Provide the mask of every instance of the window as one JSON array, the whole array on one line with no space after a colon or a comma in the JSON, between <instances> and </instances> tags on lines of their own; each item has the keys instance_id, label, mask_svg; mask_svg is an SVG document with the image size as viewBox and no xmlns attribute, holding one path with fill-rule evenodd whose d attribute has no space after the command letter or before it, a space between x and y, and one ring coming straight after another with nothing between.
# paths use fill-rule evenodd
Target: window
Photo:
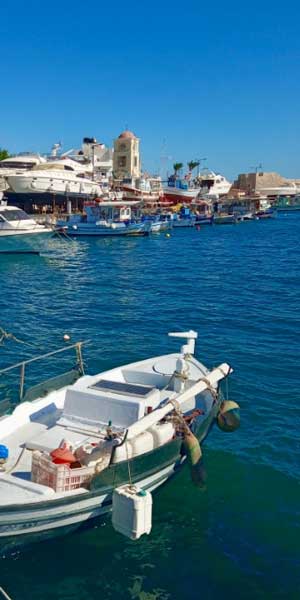
<instances>
[{"instance_id":1,"label":"window","mask_svg":"<svg viewBox=\"0 0 300 600\"><path fill-rule=\"evenodd\" d=\"M12 210L6 209L0 212L7 221L30 220L31 218L30 216L20 209L21 210Z\"/></svg>"},{"instance_id":2,"label":"window","mask_svg":"<svg viewBox=\"0 0 300 600\"><path fill-rule=\"evenodd\" d=\"M118 159L118 167L123 168L121 167L126 167L126 156L120 156Z\"/></svg>"},{"instance_id":3,"label":"window","mask_svg":"<svg viewBox=\"0 0 300 600\"><path fill-rule=\"evenodd\" d=\"M124 151L126 150L126 145L123 141L123 143L120 143L119 146L119 150Z\"/></svg>"},{"instance_id":4,"label":"window","mask_svg":"<svg viewBox=\"0 0 300 600\"><path fill-rule=\"evenodd\" d=\"M134 158L134 166L137 167L138 163L138 159L136 155Z\"/></svg>"},{"instance_id":5,"label":"window","mask_svg":"<svg viewBox=\"0 0 300 600\"><path fill-rule=\"evenodd\" d=\"M29 162L13 161L5 162L0 161L0 168L3 169L29 169L36 165L34 164L36 163Z\"/></svg>"}]
</instances>

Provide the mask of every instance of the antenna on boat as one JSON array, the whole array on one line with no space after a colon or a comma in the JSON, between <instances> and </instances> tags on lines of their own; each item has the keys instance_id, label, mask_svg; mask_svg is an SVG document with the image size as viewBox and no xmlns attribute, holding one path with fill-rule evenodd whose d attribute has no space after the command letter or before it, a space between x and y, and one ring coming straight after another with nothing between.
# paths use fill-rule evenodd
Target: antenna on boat
<instances>
[{"instance_id":1,"label":"antenna on boat","mask_svg":"<svg viewBox=\"0 0 300 600\"><path fill-rule=\"evenodd\" d=\"M187 332L169 332L168 335L170 337L183 338L188 342L181 347L181 352L184 356L189 355L193 355L195 350L195 341L198 337L198 333L193 330L191 330Z\"/></svg>"}]
</instances>

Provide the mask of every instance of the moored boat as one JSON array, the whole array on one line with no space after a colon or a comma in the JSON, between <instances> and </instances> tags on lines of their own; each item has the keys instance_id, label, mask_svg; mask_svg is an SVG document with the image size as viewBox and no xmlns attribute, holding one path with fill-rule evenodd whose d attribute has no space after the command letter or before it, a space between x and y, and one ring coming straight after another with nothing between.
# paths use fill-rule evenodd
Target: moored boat
<instances>
[{"instance_id":1,"label":"moored boat","mask_svg":"<svg viewBox=\"0 0 300 600\"><path fill-rule=\"evenodd\" d=\"M37 251L43 249L46 239L53 235L53 229L37 223L34 219L22 210L13 206L8 206L4 203L0 203L0 253L15 252L23 252L31 250Z\"/></svg>"},{"instance_id":2,"label":"moored boat","mask_svg":"<svg viewBox=\"0 0 300 600\"><path fill-rule=\"evenodd\" d=\"M204 440L216 419L220 428L227 431L233 430L240 424L236 404L224 401L219 384L232 370L226 362L211 371L194 357L194 348L197 335L194 331L169 334L187 341L179 352L155 357L119 367L94 375L84 375L80 344L75 344L78 364L76 369L57 379L53 379L24 393L25 362L0 371L2 375L16 367L21 368L20 403L11 415L0 417L0 516L0 546L2 550L65 533L96 517L103 516L111 510L113 490L129 482L149 491L154 490L172 477L189 460L193 482L199 483L203 466L199 444ZM195 460L195 444L197 448L197 460Z\"/></svg>"},{"instance_id":3,"label":"moored boat","mask_svg":"<svg viewBox=\"0 0 300 600\"><path fill-rule=\"evenodd\" d=\"M171 229L172 227L172 221L169 219L164 215L151 215L147 217L146 216L145 221L150 224L150 232L153 233L158 233L165 232Z\"/></svg>"},{"instance_id":4,"label":"moored boat","mask_svg":"<svg viewBox=\"0 0 300 600\"><path fill-rule=\"evenodd\" d=\"M151 227L151 223L146 221L142 221L139 217L133 218L131 208L137 209L140 203L136 202L127 203L122 201L104 201L96 203L97 202L86 203L84 207L84 214L76 214L69 217L68 221L59 223L60 227L63 227L68 235L73 236L143 236L148 235Z\"/></svg>"}]
</instances>

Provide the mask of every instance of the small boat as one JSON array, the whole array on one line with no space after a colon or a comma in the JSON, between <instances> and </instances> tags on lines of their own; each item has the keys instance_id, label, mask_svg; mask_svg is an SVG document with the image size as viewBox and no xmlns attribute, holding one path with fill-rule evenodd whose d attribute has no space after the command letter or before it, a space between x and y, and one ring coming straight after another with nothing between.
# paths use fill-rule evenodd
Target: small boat
<instances>
[{"instance_id":1,"label":"small boat","mask_svg":"<svg viewBox=\"0 0 300 600\"><path fill-rule=\"evenodd\" d=\"M171 229L172 225L172 221L166 217L162 215L155 215L151 216L151 215L144 219L145 222L149 222L150 224L150 232L153 233L158 233L165 232Z\"/></svg>"},{"instance_id":2,"label":"small boat","mask_svg":"<svg viewBox=\"0 0 300 600\"><path fill-rule=\"evenodd\" d=\"M22 210L14 206L7 206L6 202L0 202L0 253L38 251L43 249L45 240L53 235L53 229L37 223L32 217Z\"/></svg>"},{"instance_id":3,"label":"small boat","mask_svg":"<svg viewBox=\"0 0 300 600\"><path fill-rule=\"evenodd\" d=\"M196 215L191 212L189 208L185 207L181 207L180 211L175 213L174 213L173 217L172 222L173 227L192 227L195 225L196 221Z\"/></svg>"},{"instance_id":4,"label":"small boat","mask_svg":"<svg viewBox=\"0 0 300 600\"><path fill-rule=\"evenodd\" d=\"M96 203L97 202L86 203L84 207L84 215L71 215L67 222L63 222L59 223L59 227L64 229L69 236L144 236L149 234L151 223L138 218L132 219L131 206L137 208L140 202L131 202L130 205L122 201L105 201Z\"/></svg>"},{"instance_id":5,"label":"small boat","mask_svg":"<svg viewBox=\"0 0 300 600\"><path fill-rule=\"evenodd\" d=\"M218 213L214 215L213 223L217 225L236 224L238 221L237 216L233 214Z\"/></svg>"},{"instance_id":6,"label":"small boat","mask_svg":"<svg viewBox=\"0 0 300 600\"><path fill-rule=\"evenodd\" d=\"M219 383L232 372L231 367L225 363L211 370L195 358L194 353L197 332L189 331L168 334L185 342L179 352L150 358L93 375L85 375L81 351L82 342L2 370L0 376L16 368L20 369L20 402L11 414L0 417L0 546L2 551L24 544L67 533L93 518L103 516L112 510L112 494L121 486L130 482L150 493L171 478L188 462L194 483L201 484L203 469L200 444L206 437L216 421L221 429L232 432L239 424L238 406L232 402L225 401ZM71 371L26 390L25 379L29 363L74 348L77 352L77 367Z\"/></svg>"}]
</instances>

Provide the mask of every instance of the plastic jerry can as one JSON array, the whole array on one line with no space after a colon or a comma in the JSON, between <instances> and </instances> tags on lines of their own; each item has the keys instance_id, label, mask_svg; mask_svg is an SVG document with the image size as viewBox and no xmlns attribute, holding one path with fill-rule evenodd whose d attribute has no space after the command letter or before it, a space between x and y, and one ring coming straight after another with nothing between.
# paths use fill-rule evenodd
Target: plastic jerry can
<instances>
[{"instance_id":1,"label":"plastic jerry can","mask_svg":"<svg viewBox=\"0 0 300 600\"><path fill-rule=\"evenodd\" d=\"M140 488L134 485L126 484L115 489L113 493L112 506L112 523L115 530L133 540L139 539L141 535L150 533L152 526L152 497L151 493Z\"/></svg>"},{"instance_id":2,"label":"plastic jerry can","mask_svg":"<svg viewBox=\"0 0 300 600\"><path fill-rule=\"evenodd\" d=\"M141 433L135 437L131 440L132 448L132 457L140 455L153 450L154 448L154 442L152 434L150 431L143 431L145 432Z\"/></svg>"},{"instance_id":3,"label":"plastic jerry can","mask_svg":"<svg viewBox=\"0 0 300 600\"><path fill-rule=\"evenodd\" d=\"M168 442L174 437L175 431L173 423L169 422L163 423L158 423L151 427L148 431L150 431L153 437L154 443L154 448L158 448Z\"/></svg>"}]
</instances>

